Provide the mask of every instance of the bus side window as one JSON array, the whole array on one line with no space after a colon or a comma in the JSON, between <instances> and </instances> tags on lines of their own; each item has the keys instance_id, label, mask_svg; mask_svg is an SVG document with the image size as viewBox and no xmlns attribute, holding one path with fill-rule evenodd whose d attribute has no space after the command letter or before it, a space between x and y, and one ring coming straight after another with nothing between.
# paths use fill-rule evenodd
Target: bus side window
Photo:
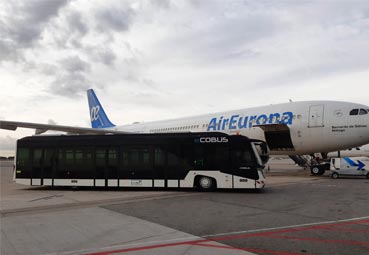
<instances>
[{"instance_id":1,"label":"bus side window","mask_svg":"<svg viewBox=\"0 0 369 255\"><path fill-rule=\"evenodd\" d=\"M43 166L43 178L51 178L53 175L53 164L54 152L53 148L46 148L44 149Z\"/></svg>"},{"instance_id":2,"label":"bus side window","mask_svg":"<svg viewBox=\"0 0 369 255\"><path fill-rule=\"evenodd\" d=\"M251 151L243 151L242 156L242 162L246 165L253 165L254 163L252 156L250 152Z\"/></svg>"},{"instance_id":3,"label":"bus side window","mask_svg":"<svg viewBox=\"0 0 369 255\"><path fill-rule=\"evenodd\" d=\"M200 170L204 169L205 161L205 156L204 149L202 145L195 145L194 148L194 160L193 164L195 168L196 169Z\"/></svg>"},{"instance_id":4,"label":"bus side window","mask_svg":"<svg viewBox=\"0 0 369 255\"><path fill-rule=\"evenodd\" d=\"M28 171L28 167L30 167L30 150L27 148L18 148L17 153L17 176L27 177L25 176L27 169Z\"/></svg>"},{"instance_id":5,"label":"bus side window","mask_svg":"<svg viewBox=\"0 0 369 255\"><path fill-rule=\"evenodd\" d=\"M33 166L35 167L39 167L41 166L42 154L42 149L34 149L33 152Z\"/></svg>"},{"instance_id":6,"label":"bus side window","mask_svg":"<svg viewBox=\"0 0 369 255\"><path fill-rule=\"evenodd\" d=\"M83 151L79 149L78 149L76 150L75 151L75 164L78 165L82 165L84 164L83 155Z\"/></svg>"},{"instance_id":7,"label":"bus side window","mask_svg":"<svg viewBox=\"0 0 369 255\"><path fill-rule=\"evenodd\" d=\"M128 151L122 151L122 157L121 161L122 159L121 163L123 167L127 167L129 164L129 160L128 162L129 156L129 155Z\"/></svg>"},{"instance_id":8,"label":"bus side window","mask_svg":"<svg viewBox=\"0 0 369 255\"><path fill-rule=\"evenodd\" d=\"M69 166L73 165L74 163L74 159L73 150L71 149L66 149L65 152L65 164Z\"/></svg>"},{"instance_id":9,"label":"bus side window","mask_svg":"<svg viewBox=\"0 0 369 255\"><path fill-rule=\"evenodd\" d=\"M96 166L105 166L105 149L96 149L95 153L96 159Z\"/></svg>"},{"instance_id":10,"label":"bus side window","mask_svg":"<svg viewBox=\"0 0 369 255\"><path fill-rule=\"evenodd\" d=\"M168 152L168 166L177 166L179 163L179 159L177 155L171 152Z\"/></svg>"},{"instance_id":11,"label":"bus side window","mask_svg":"<svg viewBox=\"0 0 369 255\"><path fill-rule=\"evenodd\" d=\"M122 164L124 167L135 168L136 171L142 171L142 170L146 171L147 168L151 168L151 163L150 159L151 157L149 148L128 148L123 151L122 156ZM137 166L141 166L139 167L137 169Z\"/></svg>"},{"instance_id":12,"label":"bus side window","mask_svg":"<svg viewBox=\"0 0 369 255\"><path fill-rule=\"evenodd\" d=\"M160 167L165 166L165 153L162 149L158 148L155 148L154 151L154 165Z\"/></svg>"},{"instance_id":13,"label":"bus side window","mask_svg":"<svg viewBox=\"0 0 369 255\"><path fill-rule=\"evenodd\" d=\"M108 164L111 165L115 165L113 166L117 165L118 160L117 159L117 150L115 149L109 149L108 152Z\"/></svg>"},{"instance_id":14,"label":"bus side window","mask_svg":"<svg viewBox=\"0 0 369 255\"><path fill-rule=\"evenodd\" d=\"M145 168L146 167L151 167L150 164L150 150L146 148L141 150L142 156L142 162Z\"/></svg>"},{"instance_id":15,"label":"bus side window","mask_svg":"<svg viewBox=\"0 0 369 255\"><path fill-rule=\"evenodd\" d=\"M235 150L231 152L231 160L233 164L233 165L241 167L244 166L251 166L254 164L253 159L250 152L248 151Z\"/></svg>"}]
</instances>

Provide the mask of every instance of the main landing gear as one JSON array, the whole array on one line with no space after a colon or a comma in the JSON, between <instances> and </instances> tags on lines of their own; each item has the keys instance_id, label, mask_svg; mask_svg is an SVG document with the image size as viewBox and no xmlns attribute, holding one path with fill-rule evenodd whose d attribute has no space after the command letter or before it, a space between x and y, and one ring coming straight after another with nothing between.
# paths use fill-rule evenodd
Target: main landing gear
<instances>
[{"instance_id":1,"label":"main landing gear","mask_svg":"<svg viewBox=\"0 0 369 255\"><path fill-rule=\"evenodd\" d=\"M326 170L329 170L330 169L330 165L329 163L326 163L322 164L313 164L311 167L311 174L315 176L319 176L324 174Z\"/></svg>"}]
</instances>

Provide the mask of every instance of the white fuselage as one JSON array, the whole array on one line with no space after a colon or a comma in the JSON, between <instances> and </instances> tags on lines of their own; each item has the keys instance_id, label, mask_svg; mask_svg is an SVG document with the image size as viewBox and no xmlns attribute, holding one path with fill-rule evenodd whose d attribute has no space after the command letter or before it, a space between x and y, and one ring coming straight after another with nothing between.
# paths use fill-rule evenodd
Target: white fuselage
<instances>
[{"instance_id":1,"label":"white fuselage","mask_svg":"<svg viewBox=\"0 0 369 255\"><path fill-rule=\"evenodd\" d=\"M332 158L347 157L360 157L362 156L369 157L369 144L359 147L352 148L345 150L330 152L327 155L328 158Z\"/></svg>"},{"instance_id":2,"label":"white fuselage","mask_svg":"<svg viewBox=\"0 0 369 255\"><path fill-rule=\"evenodd\" d=\"M271 149L271 154L299 155L304 154L311 154L317 152L327 152L359 146L369 143L369 106L353 103L334 101L307 101L303 102L295 102L216 113L192 117L127 125L112 128L116 130L145 133L176 132L222 132L230 134L239 134L244 135L250 138L259 139L266 141ZM358 114L351 114L353 109L358 109Z\"/></svg>"}]
</instances>

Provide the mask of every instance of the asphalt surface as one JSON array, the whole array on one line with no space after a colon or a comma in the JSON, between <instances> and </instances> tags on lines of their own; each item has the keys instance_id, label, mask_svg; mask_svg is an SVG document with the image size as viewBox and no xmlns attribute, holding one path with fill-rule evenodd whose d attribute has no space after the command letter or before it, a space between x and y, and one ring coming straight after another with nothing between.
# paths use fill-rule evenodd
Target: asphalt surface
<instances>
[{"instance_id":1,"label":"asphalt surface","mask_svg":"<svg viewBox=\"0 0 369 255\"><path fill-rule=\"evenodd\" d=\"M264 253L282 252L289 254L369 254L369 179L342 179L334 180L323 176L318 182L277 185L268 188L263 192L228 192L200 193L194 196L161 199L161 200L104 206L104 208L152 222L198 236L209 238L233 247Z\"/></svg>"},{"instance_id":2,"label":"asphalt surface","mask_svg":"<svg viewBox=\"0 0 369 255\"><path fill-rule=\"evenodd\" d=\"M1 170L1 216L0 220L1 234L1 254L91 254L97 255L120 254L249 254L248 252L259 254L282 254L286 255L301 254L336 254L340 255L369 254L369 180L361 178L330 179L328 175L313 178L308 171L297 168L287 160L277 160L271 166L271 170L267 175L268 183L266 189L260 192L250 191L234 191L198 192L191 190L180 191L128 190L37 188L18 185L11 182L11 167L2 165Z\"/></svg>"}]
</instances>

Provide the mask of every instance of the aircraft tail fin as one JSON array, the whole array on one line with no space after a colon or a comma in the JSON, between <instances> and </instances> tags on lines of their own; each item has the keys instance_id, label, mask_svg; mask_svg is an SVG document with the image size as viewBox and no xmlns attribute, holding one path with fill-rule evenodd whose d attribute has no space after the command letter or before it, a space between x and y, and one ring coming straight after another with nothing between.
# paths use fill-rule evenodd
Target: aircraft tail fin
<instances>
[{"instance_id":1,"label":"aircraft tail fin","mask_svg":"<svg viewBox=\"0 0 369 255\"><path fill-rule=\"evenodd\" d=\"M115 126L109 119L106 114L95 93L93 89L89 89L88 91L87 89L87 93L89 108L91 124L92 128L110 128Z\"/></svg>"}]
</instances>

